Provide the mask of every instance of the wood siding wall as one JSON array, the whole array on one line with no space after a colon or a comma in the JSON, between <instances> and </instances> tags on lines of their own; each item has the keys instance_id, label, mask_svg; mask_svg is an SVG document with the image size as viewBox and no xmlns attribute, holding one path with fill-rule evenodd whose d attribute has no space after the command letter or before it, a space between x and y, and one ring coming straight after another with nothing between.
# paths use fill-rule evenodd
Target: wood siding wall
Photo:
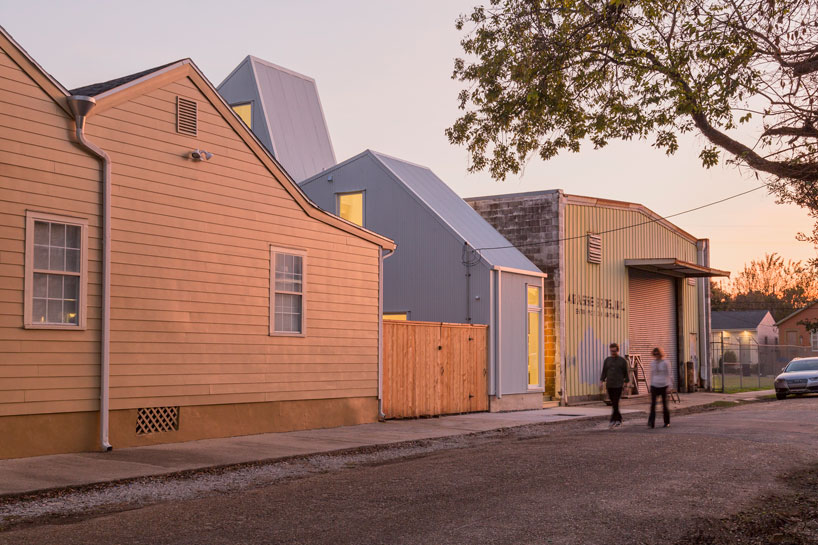
<instances>
[{"instance_id":1,"label":"wood siding wall","mask_svg":"<svg viewBox=\"0 0 818 545\"><path fill-rule=\"evenodd\" d=\"M98 411L99 388L100 224L99 218L100 168L98 161L70 142L73 124L65 112L4 52L0 49L0 416L57 412ZM88 328L83 331L23 330L25 224L26 209L88 219Z\"/></svg>"},{"instance_id":2,"label":"wood siding wall","mask_svg":"<svg viewBox=\"0 0 818 545\"><path fill-rule=\"evenodd\" d=\"M104 110L88 118L87 135L112 156L112 255L111 410L167 405L192 405L376 396L378 359L378 246L308 216L189 78L180 79ZM0 168L0 205L4 216L0 224L0 415L97 410L99 391L99 163L69 141L73 124L61 109L4 55L0 59ZM26 208L89 218L89 318L87 331L35 331L22 329L24 216ZM270 336L270 246L306 250L306 337ZM199 129L196 137L176 133L175 104L177 95L199 102ZM192 162L187 155L196 148L215 154L209 162Z\"/></svg>"},{"instance_id":3,"label":"wood siding wall","mask_svg":"<svg viewBox=\"0 0 818 545\"><path fill-rule=\"evenodd\" d=\"M384 345L383 394L383 411L387 418L401 418L488 411L487 358L488 353L487 336L488 327L484 325L450 324L425 322L393 322L387 321L383 323Z\"/></svg>"}]
</instances>

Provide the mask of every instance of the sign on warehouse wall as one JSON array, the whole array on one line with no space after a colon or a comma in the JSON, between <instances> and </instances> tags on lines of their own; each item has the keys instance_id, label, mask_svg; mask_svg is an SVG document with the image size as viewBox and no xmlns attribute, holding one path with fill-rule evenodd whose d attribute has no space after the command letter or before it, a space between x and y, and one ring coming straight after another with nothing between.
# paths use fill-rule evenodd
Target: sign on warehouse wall
<instances>
[{"instance_id":1,"label":"sign on warehouse wall","mask_svg":"<svg viewBox=\"0 0 818 545\"><path fill-rule=\"evenodd\" d=\"M578 315L589 316L595 316L607 318L621 319L622 315L625 311L625 301L602 297L572 293L568 295L566 302L574 308L574 313Z\"/></svg>"}]
</instances>

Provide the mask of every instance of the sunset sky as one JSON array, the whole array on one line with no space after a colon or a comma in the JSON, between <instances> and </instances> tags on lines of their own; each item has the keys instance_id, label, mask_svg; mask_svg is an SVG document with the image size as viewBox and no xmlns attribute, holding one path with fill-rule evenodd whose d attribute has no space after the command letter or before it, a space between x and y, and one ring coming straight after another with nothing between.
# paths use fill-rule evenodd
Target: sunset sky
<instances>
[{"instance_id":1,"label":"sunset sky","mask_svg":"<svg viewBox=\"0 0 818 545\"><path fill-rule=\"evenodd\" d=\"M547 163L533 158L523 175L500 183L485 174L467 174L467 151L449 144L443 132L458 116L456 96L462 85L450 78L454 58L460 54L460 33L453 27L456 16L471 9L475 1L448 0L390 1L277 1L117 2L87 1L61 2L0 0L0 22L41 65L68 88L120 76L190 56L216 86L248 53L316 78L338 161L370 148L430 167L462 197L561 188L567 192L642 203L665 216L759 186L754 175L727 165L704 171L697 158L703 140L697 136L684 137L677 155L669 158L645 141L615 143L600 152L587 145L580 154L562 156ZM788 258L805 259L816 256L812 246L795 241L795 232L812 229L807 213L793 206L779 206L762 190L713 207L676 218L672 221L698 237L712 239L712 266L735 271L751 259L775 251ZM751 134L744 139L752 145Z\"/></svg>"}]
</instances>

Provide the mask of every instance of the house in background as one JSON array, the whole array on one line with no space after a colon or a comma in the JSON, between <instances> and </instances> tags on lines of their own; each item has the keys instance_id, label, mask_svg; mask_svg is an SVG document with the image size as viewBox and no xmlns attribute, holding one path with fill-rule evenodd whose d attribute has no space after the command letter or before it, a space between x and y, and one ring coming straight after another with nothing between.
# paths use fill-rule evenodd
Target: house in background
<instances>
[{"instance_id":1,"label":"house in background","mask_svg":"<svg viewBox=\"0 0 818 545\"><path fill-rule=\"evenodd\" d=\"M232 71L218 87L218 91L276 159L280 162L295 181L299 182L336 164L336 159L317 89L314 79L249 55Z\"/></svg>"},{"instance_id":2,"label":"house in background","mask_svg":"<svg viewBox=\"0 0 818 545\"><path fill-rule=\"evenodd\" d=\"M389 319L478 324L489 324L489 382L491 411L542 407L544 384L543 273L428 168L368 150L302 182L301 189L322 208L339 214L342 218L393 239L398 245L394 254L384 261L384 318Z\"/></svg>"},{"instance_id":3,"label":"house in background","mask_svg":"<svg viewBox=\"0 0 818 545\"><path fill-rule=\"evenodd\" d=\"M779 344L779 330L770 310L749 310L745 311L711 311L711 334L714 342L723 335L739 342L738 339L742 339L747 342L764 345L774 345Z\"/></svg>"},{"instance_id":4,"label":"house in background","mask_svg":"<svg viewBox=\"0 0 818 545\"><path fill-rule=\"evenodd\" d=\"M681 386L679 365L688 361L693 362L700 384L706 385L710 375L708 342L709 314L709 277L729 274L709 267L709 245L707 239L698 239L640 204L566 194L561 189L536 192L468 198L467 202L534 263L548 275L545 292L547 352L545 377L554 377L554 382L547 382L546 394L551 387L569 403L600 397L599 377L609 343L617 341L623 354L639 355L648 373L652 347L662 346L671 364L675 382Z\"/></svg>"},{"instance_id":5,"label":"house in background","mask_svg":"<svg viewBox=\"0 0 818 545\"><path fill-rule=\"evenodd\" d=\"M396 248L392 241L319 209L306 197L189 59L69 92L48 74L0 27L0 137L6 144L0 150L0 297L0 458L6 458L371 422L379 417L381 353L380 271L384 252Z\"/></svg>"},{"instance_id":6,"label":"house in background","mask_svg":"<svg viewBox=\"0 0 818 545\"><path fill-rule=\"evenodd\" d=\"M818 355L818 332L810 332L805 325L798 323L802 321L818 321L818 303L814 303L804 308L796 311L776 323L780 338L780 344L788 347L799 347L798 355Z\"/></svg>"},{"instance_id":7,"label":"house in background","mask_svg":"<svg viewBox=\"0 0 818 545\"><path fill-rule=\"evenodd\" d=\"M735 356L735 362L742 364L754 364L771 359L769 355L776 350L779 343L779 330L770 311L764 310L749 310L745 311L711 311L711 342L716 348L716 353L723 354L726 361L733 358L727 355L728 351L732 351Z\"/></svg>"}]
</instances>

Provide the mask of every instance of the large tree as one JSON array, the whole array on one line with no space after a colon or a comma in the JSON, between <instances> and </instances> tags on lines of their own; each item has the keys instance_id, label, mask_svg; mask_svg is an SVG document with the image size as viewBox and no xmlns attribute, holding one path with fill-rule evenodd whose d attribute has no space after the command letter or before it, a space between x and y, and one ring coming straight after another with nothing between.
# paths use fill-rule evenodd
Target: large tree
<instances>
[{"instance_id":1,"label":"large tree","mask_svg":"<svg viewBox=\"0 0 818 545\"><path fill-rule=\"evenodd\" d=\"M804 265L801 261L786 260L777 254L766 254L762 259L753 260L734 276L733 280L727 283L711 283L711 310L770 310L775 318L779 320L796 310L818 300L818 275L813 267Z\"/></svg>"},{"instance_id":2,"label":"large tree","mask_svg":"<svg viewBox=\"0 0 818 545\"><path fill-rule=\"evenodd\" d=\"M466 57L455 61L454 77L468 85L459 95L463 115L446 131L451 142L468 146L472 172L487 169L497 180L518 172L533 154L547 160L565 150L577 152L585 141L600 148L613 139L651 139L653 145L672 155L678 148L678 135L696 130L707 139L700 155L704 167L713 167L723 158L756 171L781 202L797 203L818 219L818 104L818 0L493 0L458 19L457 28L467 33L461 42ZM754 136L744 142L736 129L744 123ZM818 230L807 237L818 242Z\"/></svg>"}]
</instances>

